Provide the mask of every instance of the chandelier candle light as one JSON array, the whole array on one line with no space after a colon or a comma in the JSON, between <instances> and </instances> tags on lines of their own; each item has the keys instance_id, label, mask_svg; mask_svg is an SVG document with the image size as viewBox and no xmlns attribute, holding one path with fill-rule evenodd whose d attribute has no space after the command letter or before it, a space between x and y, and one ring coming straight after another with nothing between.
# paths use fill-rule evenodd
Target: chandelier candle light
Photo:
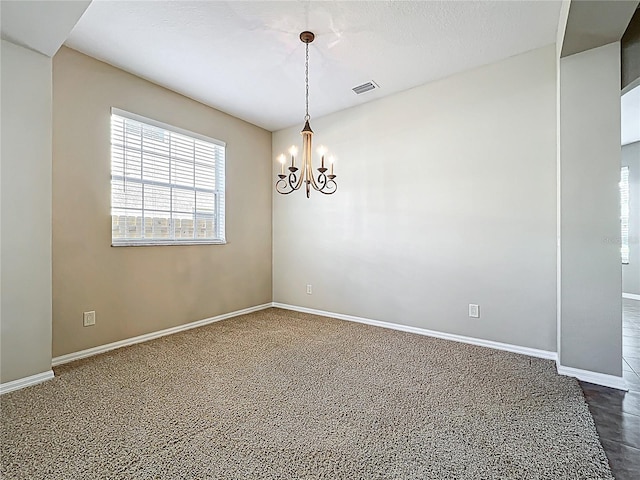
<instances>
[{"instance_id":1,"label":"chandelier candle light","mask_svg":"<svg viewBox=\"0 0 640 480\"><path fill-rule=\"evenodd\" d=\"M296 146L290 147L289 152L291 156L291 164L288 168L289 174L285 174L286 155L281 154L277 157L281 165L281 170L276 183L276 191L281 194L289 194L296 190L300 189L304 182L306 188L306 195L308 199L312 188L326 195L335 193L337 189L334 172L334 157L328 157L330 166L329 175L325 174L328 170L325 166L325 156L327 152L326 148L322 146L318 149L318 153L321 157L321 167L317 169L319 173L316 180L313 173L312 160L312 142L313 132L309 124L310 117L309 112L309 44L316 38L312 32L305 31L300 34L300 39L305 45L306 54L305 71L305 88L306 110L304 127L301 132L303 139L301 172L299 176L295 173L299 170L295 165L295 160L298 150Z\"/></svg>"}]
</instances>

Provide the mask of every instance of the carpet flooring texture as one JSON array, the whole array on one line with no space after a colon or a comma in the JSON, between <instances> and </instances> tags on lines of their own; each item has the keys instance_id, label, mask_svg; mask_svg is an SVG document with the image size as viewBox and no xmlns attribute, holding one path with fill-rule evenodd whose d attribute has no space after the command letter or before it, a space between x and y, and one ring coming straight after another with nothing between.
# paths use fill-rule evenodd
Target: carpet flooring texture
<instances>
[{"instance_id":1,"label":"carpet flooring texture","mask_svg":"<svg viewBox=\"0 0 640 480\"><path fill-rule=\"evenodd\" d=\"M269 309L117 350L55 368L55 380L1 396L1 478L6 479L539 479L613 479L578 381L556 375L554 362L386 329L278 309Z\"/></svg>"}]
</instances>

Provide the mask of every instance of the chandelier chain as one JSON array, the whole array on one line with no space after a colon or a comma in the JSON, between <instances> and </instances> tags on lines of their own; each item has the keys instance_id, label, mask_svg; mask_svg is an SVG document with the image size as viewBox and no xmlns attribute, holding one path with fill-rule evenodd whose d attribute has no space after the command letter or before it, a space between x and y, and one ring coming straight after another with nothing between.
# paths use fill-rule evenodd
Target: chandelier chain
<instances>
[{"instance_id":1,"label":"chandelier chain","mask_svg":"<svg viewBox=\"0 0 640 480\"><path fill-rule=\"evenodd\" d=\"M309 44L307 43L305 44L306 48L305 73L305 83L306 89L305 93L306 107L305 121L308 121L310 119L309 110Z\"/></svg>"}]
</instances>

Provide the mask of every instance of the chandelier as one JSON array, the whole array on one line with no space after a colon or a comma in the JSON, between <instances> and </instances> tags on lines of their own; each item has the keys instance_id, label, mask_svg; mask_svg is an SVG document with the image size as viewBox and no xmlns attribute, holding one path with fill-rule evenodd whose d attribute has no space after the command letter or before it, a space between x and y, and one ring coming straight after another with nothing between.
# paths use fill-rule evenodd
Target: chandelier
<instances>
[{"instance_id":1,"label":"chandelier","mask_svg":"<svg viewBox=\"0 0 640 480\"><path fill-rule=\"evenodd\" d=\"M279 155L278 160L282 167L275 186L277 192L281 194L289 194L305 185L307 198L309 198L311 188L324 194L334 194L337 189L334 172L334 157L329 157L330 171L325 166L325 157L327 150L322 146L318 149L318 153L321 157L321 166L316 170L320 173L314 178L312 163L312 142L313 132L309 124L310 117L309 112L309 44L314 41L315 35L311 32L305 31L300 34L300 39L305 45L306 54L305 69L305 94L306 106L305 123L301 133L303 137L301 171L297 173L299 169L295 165L296 157L298 150L295 145L290 148L291 164L288 168L289 174L285 174L285 168L286 158L284 154Z\"/></svg>"}]
</instances>

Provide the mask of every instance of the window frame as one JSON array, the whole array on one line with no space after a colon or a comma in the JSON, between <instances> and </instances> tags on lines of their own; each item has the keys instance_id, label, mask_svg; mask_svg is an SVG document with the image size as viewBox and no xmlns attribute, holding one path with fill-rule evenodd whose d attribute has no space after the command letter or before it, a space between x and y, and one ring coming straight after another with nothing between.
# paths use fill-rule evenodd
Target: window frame
<instances>
[{"instance_id":1,"label":"window frame","mask_svg":"<svg viewBox=\"0 0 640 480\"><path fill-rule=\"evenodd\" d=\"M621 175L619 187L620 193L620 200L621 240L620 248L621 258L622 265L629 265L630 255L629 235L630 207L630 189L629 178L630 170L629 166L621 166Z\"/></svg>"},{"instance_id":2,"label":"window frame","mask_svg":"<svg viewBox=\"0 0 640 480\"><path fill-rule=\"evenodd\" d=\"M114 239L112 230L111 247L146 246L206 245L226 245L225 219L226 171L226 143L220 140L200 134L136 114L111 106L109 127L111 180L110 185L110 197L111 219L113 223L113 210L120 208L113 205L113 179L114 149L112 121L114 115L119 117L164 130L170 133L174 133L214 145L222 148L222 158L215 161L215 184L212 189L215 199L214 214L214 230L217 234L216 238L196 238L174 239L132 238ZM137 182L133 181L142 185L157 185L158 181L152 180L145 182L144 178ZM169 215L171 219L176 212L172 208ZM198 189L194 184L193 191L197 193ZM144 222L141 235L144 235ZM197 210L194 214L194 221L197 215ZM167 163L171 165L171 157ZM196 226L194 222L194 234Z\"/></svg>"}]
</instances>

